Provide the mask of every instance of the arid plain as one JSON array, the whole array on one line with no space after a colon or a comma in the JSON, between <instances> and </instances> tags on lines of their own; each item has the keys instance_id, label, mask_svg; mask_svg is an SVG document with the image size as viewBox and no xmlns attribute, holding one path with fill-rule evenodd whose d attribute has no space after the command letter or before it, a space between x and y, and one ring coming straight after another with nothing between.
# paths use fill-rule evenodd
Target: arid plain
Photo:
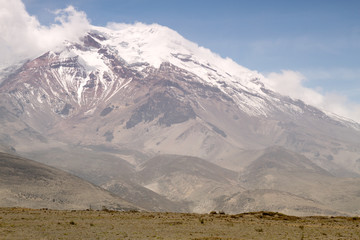
<instances>
[{"instance_id":1,"label":"arid plain","mask_svg":"<svg viewBox=\"0 0 360 240\"><path fill-rule=\"evenodd\" d=\"M215 213L203 214L169 213L133 212L119 212L106 210L100 211L64 211L43 209L39 210L20 208L0 208L0 239L360 239L360 218L356 217L294 217L272 212L262 212L231 215Z\"/></svg>"}]
</instances>

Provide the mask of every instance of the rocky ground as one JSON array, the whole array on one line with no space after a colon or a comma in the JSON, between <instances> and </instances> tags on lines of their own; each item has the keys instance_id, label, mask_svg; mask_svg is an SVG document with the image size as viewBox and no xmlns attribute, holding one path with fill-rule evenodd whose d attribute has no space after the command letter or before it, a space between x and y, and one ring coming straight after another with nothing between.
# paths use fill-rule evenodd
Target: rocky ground
<instances>
[{"instance_id":1,"label":"rocky ground","mask_svg":"<svg viewBox=\"0 0 360 240\"><path fill-rule=\"evenodd\" d=\"M105 210L101 211L80 211L38 210L19 208L0 208L0 239L360 239L360 218L356 217L296 217L270 212L262 212L231 215L215 213L209 214L165 213L135 212L117 212Z\"/></svg>"}]
</instances>

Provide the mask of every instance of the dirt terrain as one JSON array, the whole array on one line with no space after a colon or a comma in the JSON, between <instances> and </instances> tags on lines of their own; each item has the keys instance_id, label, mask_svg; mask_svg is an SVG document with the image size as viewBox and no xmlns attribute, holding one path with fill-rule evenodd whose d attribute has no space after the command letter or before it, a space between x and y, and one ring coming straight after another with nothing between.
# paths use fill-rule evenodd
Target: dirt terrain
<instances>
[{"instance_id":1,"label":"dirt terrain","mask_svg":"<svg viewBox=\"0 0 360 240\"><path fill-rule=\"evenodd\" d=\"M91 210L85 211L64 211L43 209L38 210L19 208L0 208L0 239L360 239L360 218L356 217L296 217L270 212L262 212L231 215L215 213L207 214L165 213L135 212L95 211Z\"/></svg>"}]
</instances>

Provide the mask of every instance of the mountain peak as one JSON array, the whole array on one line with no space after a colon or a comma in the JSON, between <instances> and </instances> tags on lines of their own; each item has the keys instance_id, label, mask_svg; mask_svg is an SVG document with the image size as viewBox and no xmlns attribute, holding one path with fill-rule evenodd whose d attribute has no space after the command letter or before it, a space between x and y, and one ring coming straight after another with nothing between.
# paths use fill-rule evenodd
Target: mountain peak
<instances>
[{"instance_id":1,"label":"mountain peak","mask_svg":"<svg viewBox=\"0 0 360 240\"><path fill-rule=\"evenodd\" d=\"M163 62L168 62L195 74L205 81L217 85L216 81L225 81L231 84L235 84L240 83L248 89L259 89L262 85L254 82L262 78L260 74L239 65L229 58L223 58L207 49L196 44L186 39L172 29L156 24L147 25L142 23L134 24L110 24L108 28L93 27L93 30L107 37L108 38L101 43L117 50L119 54L127 63L131 64L141 62L146 62L158 69Z\"/></svg>"}]
</instances>

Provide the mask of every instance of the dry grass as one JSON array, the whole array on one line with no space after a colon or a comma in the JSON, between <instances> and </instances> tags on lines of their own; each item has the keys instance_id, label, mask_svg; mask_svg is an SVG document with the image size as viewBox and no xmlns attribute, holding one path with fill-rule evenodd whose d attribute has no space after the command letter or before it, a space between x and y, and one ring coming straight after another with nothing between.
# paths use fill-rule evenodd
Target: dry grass
<instances>
[{"instance_id":1,"label":"dry grass","mask_svg":"<svg viewBox=\"0 0 360 240\"><path fill-rule=\"evenodd\" d=\"M299 218L276 213L263 212L233 215L219 214L197 214L130 212L96 211L71 211L37 210L18 208L0 208L0 239L360 239L360 218L330 217L313 217Z\"/></svg>"}]
</instances>

